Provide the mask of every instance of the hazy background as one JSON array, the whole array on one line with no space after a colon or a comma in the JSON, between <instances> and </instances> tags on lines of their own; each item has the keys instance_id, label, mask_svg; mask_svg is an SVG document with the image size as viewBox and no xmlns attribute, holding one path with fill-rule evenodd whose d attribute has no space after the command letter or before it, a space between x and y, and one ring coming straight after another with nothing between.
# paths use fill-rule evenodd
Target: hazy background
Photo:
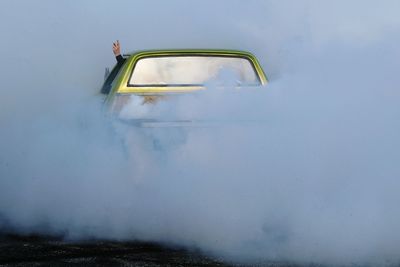
<instances>
[{"instance_id":1,"label":"hazy background","mask_svg":"<svg viewBox=\"0 0 400 267\"><path fill-rule=\"evenodd\" d=\"M4 1L0 1L0 81L0 230L62 235L69 239L106 238L120 240L150 240L198 248L205 252L232 260L261 261L269 260L334 264L394 264L400 261L399 159L400 137L399 49L400 5L398 1L147 1ZM110 45L119 38L124 52L157 48L217 48L249 50L258 57L270 80L269 87L256 91L210 90L201 95L189 96L166 103L152 111L161 116L218 120L213 127L180 129L137 129L108 121L101 113L101 101L98 96L105 67L115 64Z\"/></svg>"}]
</instances>

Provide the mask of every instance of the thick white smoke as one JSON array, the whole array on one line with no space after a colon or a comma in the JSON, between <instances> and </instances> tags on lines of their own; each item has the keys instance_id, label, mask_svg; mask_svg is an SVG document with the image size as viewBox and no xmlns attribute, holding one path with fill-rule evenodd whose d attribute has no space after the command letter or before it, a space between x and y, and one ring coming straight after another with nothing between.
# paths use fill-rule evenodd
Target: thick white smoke
<instances>
[{"instance_id":1,"label":"thick white smoke","mask_svg":"<svg viewBox=\"0 0 400 267\"><path fill-rule=\"evenodd\" d=\"M399 68L399 4L395 1L339 1L311 1L283 1L203 1L199 3L184 1L123 1L110 3L94 1L68 2L3 1L0 5L0 26L4 41L0 45L2 79L0 125L0 229L61 235L73 239L100 238L159 241L193 247L234 260L310 262L333 264L397 264L400 259L400 219L398 186L400 139L399 78L396 72ZM112 64L110 42L119 37L124 50L191 47L248 49L258 56L270 79L268 87L259 89L225 90L215 89L174 99L142 113L163 118L195 119L209 123L203 127L137 128L110 120L101 113L101 99L96 93L101 84L103 67Z\"/></svg>"}]
</instances>

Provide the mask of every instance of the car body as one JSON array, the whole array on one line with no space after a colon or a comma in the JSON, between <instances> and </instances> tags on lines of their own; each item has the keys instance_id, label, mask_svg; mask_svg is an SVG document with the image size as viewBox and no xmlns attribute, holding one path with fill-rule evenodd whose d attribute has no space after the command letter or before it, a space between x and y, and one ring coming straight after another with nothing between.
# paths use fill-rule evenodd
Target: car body
<instances>
[{"instance_id":1,"label":"car body","mask_svg":"<svg viewBox=\"0 0 400 267\"><path fill-rule=\"evenodd\" d=\"M229 74L237 78L235 83L229 85L234 87L249 86L259 86L266 85L268 81L266 76L261 66L255 56L248 52L232 50L192 49L184 49L179 50L157 50L141 51L126 55L123 62L119 62L107 76L104 83L101 92L106 95L105 102L108 109L114 112L118 112L122 107L127 96L135 95L143 97L143 103L154 103L171 95L186 93L202 90L206 88L210 80L218 81L218 76L222 70L228 70ZM216 86L225 86L217 82Z\"/></svg>"}]
</instances>

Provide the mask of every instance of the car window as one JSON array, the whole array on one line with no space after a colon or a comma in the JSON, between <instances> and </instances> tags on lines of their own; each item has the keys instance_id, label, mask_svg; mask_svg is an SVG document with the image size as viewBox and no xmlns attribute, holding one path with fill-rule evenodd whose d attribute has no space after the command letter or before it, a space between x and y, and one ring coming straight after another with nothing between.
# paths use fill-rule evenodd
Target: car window
<instances>
[{"instance_id":1,"label":"car window","mask_svg":"<svg viewBox=\"0 0 400 267\"><path fill-rule=\"evenodd\" d=\"M230 77L234 77L237 83L248 85L260 85L260 80L256 71L252 63L249 59L243 57L225 56L164 56L162 57L159 56L155 57L148 57L138 60L131 74L128 84L128 86L180 86L203 85L211 80L217 80L223 83L224 78L221 79L221 73L229 73Z\"/></svg>"},{"instance_id":2,"label":"car window","mask_svg":"<svg viewBox=\"0 0 400 267\"><path fill-rule=\"evenodd\" d=\"M106 79L101 89L101 93L104 94L109 94L110 91L113 83L117 75L124 64L125 61L124 61L116 64Z\"/></svg>"}]
</instances>

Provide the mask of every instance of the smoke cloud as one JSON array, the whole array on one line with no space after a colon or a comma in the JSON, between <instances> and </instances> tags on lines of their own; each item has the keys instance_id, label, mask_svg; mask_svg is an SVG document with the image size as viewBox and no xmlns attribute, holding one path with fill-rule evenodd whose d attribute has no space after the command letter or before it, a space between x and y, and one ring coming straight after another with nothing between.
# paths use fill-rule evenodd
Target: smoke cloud
<instances>
[{"instance_id":1,"label":"smoke cloud","mask_svg":"<svg viewBox=\"0 0 400 267\"><path fill-rule=\"evenodd\" d=\"M400 22L398 1L279 1L203 1L198 3L185 1L77 1L1 1L0 6L0 26L3 41L0 45L0 71L2 79L0 94L0 231L62 235L67 239L102 238L116 240L146 240L198 248L205 252L234 261L258 262L271 261L300 263L393 265L399 262L400 233L399 188L400 115L399 102ZM212 87L203 92L179 97L152 107L142 107L134 96L126 112L136 117L181 120L195 120L204 124L197 127L137 127L111 119L102 112L102 98L98 93L102 82L104 67L114 64L111 49L112 40L119 38L124 51L161 48L219 48L249 50L258 57L270 80L266 88L219 89Z\"/></svg>"}]
</instances>

